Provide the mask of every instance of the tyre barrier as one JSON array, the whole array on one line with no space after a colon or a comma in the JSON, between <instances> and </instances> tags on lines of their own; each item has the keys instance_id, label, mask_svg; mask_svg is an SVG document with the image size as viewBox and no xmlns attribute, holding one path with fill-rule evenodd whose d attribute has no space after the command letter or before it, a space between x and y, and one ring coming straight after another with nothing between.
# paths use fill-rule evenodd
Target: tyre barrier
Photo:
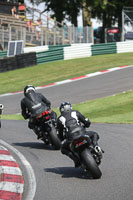
<instances>
[{"instance_id":1,"label":"tyre barrier","mask_svg":"<svg viewBox=\"0 0 133 200\"><path fill-rule=\"evenodd\" d=\"M0 59L0 72L4 72L13 70L27 67L32 66L37 64L36 61L36 53L34 52L30 52L32 53L27 53L19 55L18 55L11 57L5 57Z\"/></svg>"}]
</instances>

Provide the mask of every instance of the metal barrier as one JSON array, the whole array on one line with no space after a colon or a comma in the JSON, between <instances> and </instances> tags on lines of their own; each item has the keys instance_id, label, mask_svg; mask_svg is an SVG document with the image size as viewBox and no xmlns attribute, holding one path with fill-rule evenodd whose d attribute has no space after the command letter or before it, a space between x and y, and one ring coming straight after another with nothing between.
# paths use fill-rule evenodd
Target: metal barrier
<instances>
[{"instance_id":1,"label":"metal barrier","mask_svg":"<svg viewBox=\"0 0 133 200\"><path fill-rule=\"evenodd\" d=\"M46 46L42 46L30 47L25 47L24 49L24 53L35 52L40 52L47 51L49 49L48 45L44 45Z\"/></svg>"},{"instance_id":2,"label":"metal barrier","mask_svg":"<svg viewBox=\"0 0 133 200\"><path fill-rule=\"evenodd\" d=\"M49 62L60 60L64 60L71 59L80 58L98 55L107 54L119 53L128 52L133 52L133 42L119 42L115 43L97 44L95 45L89 44L79 44L65 45L49 46L45 46L31 47L25 48L25 52L29 52L30 53L25 53L21 55L18 55L14 57L8 57L4 59L0 59L0 72L2 72L20 68L27 67L33 65ZM0 52L0 57L3 55L7 54L6 50L5 52ZM45 51L43 51L39 52L39 48ZM44 50L46 48L48 50Z\"/></svg>"},{"instance_id":3,"label":"metal barrier","mask_svg":"<svg viewBox=\"0 0 133 200\"><path fill-rule=\"evenodd\" d=\"M116 43L117 49L117 53L122 53L129 52L133 52L133 41L128 41L130 42L118 42Z\"/></svg>"},{"instance_id":4,"label":"metal barrier","mask_svg":"<svg viewBox=\"0 0 133 200\"><path fill-rule=\"evenodd\" d=\"M79 58L88 57L92 55L91 50L91 45L93 44L89 43L91 44L84 43L86 44L73 44L69 47L65 47L64 50L64 60L72 59L75 58Z\"/></svg>"},{"instance_id":5,"label":"metal barrier","mask_svg":"<svg viewBox=\"0 0 133 200\"><path fill-rule=\"evenodd\" d=\"M7 55L7 51L0 51L0 58L6 57Z\"/></svg>"},{"instance_id":6,"label":"metal barrier","mask_svg":"<svg viewBox=\"0 0 133 200\"><path fill-rule=\"evenodd\" d=\"M60 60L64 60L64 52L63 47L58 47L57 49L57 46L54 50L54 48L52 49L47 50L49 51L44 52L40 52L36 53L37 60L37 64L41 64L42 63L55 61Z\"/></svg>"},{"instance_id":7,"label":"metal barrier","mask_svg":"<svg viewBox=\"0 0 133 200\"><path fill-rule=\"evenodd\" d=\"M116 48L116 43L115 43L111 42L113 43L110 43L98 44L90 46L92 47L92 56L96 55L109 54L117 53L117 48L116 50L117 46Z\"/></svg>"}]
</instances>

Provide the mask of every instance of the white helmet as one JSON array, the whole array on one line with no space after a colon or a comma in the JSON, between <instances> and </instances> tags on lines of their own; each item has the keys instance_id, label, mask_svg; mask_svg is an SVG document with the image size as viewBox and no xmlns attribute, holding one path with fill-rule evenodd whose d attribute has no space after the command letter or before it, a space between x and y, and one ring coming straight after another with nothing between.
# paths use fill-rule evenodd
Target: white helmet
<instances>
[{"instance_id":1,"label":"white helmet","mask_svg":"<svg viewBox=\"0 0 133 200\"><path fill-rule=\"evenodd\" d=\"M62 102L59 109L61 113L65 111L69 111L72 110L72 106L71 103L67 102L63 102L63 104Z\"/></svg>"}]
</instances>

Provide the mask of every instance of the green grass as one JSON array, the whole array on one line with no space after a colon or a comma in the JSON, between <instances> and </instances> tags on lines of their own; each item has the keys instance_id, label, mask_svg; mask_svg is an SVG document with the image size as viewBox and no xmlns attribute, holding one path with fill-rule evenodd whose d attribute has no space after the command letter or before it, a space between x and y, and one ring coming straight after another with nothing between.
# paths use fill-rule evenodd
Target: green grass
<instances>
[{"instance_id":1,"label":"green grass","mask_svg":"<svg viewBox=\"0 0 133 200\"><path fill-rule=\"evenodd\" d=\"M105 98L95 99L95 100L79 104L73 107L79 110L86 116L91 119L92 122L99 123L133 123L133 102L132 104L133 98L133 91L127 91L129 92L122 93L114 96L110 96Z\"/></svg>"},{"instance_id":2,"label":"green grass","mask_svg":"<svg viewBox=\"0 0 133 200\"><path fill-rule=\"evenodd\" d=\"M79 76L103 70L110 68L117 67L124 65L133 65L133 53L123 53L119 54L110 54L106 55L92 56L88 58L77 59L47 63L31 67L21 69L2 73L0 73L0 94L2 94L10 92L14 92L22 90L28 84L32 84L35 86L45 85L51 83ZM105 98L101 98L86 102L75 105L73 105L73 108L78 110L91 120L94 123L133 123L133 105L132 101L133 97L133 90L128 92L124 93L114 96L107 97ZM20 115L1 115L1 119L8 119L21 120L24 118ZM58 108L53 109L55 110L59 116Z\"/></svg>"},{"instance_id":3,"label":"green grass","mask_svg":"<svg viewBox=\"0 0 133 200\"><path fill-rule=\"evenodd\" d=\"M35 86L45 85L51 83L67 79L72 78L83 75L98 71L103 70L114 67L118 67L124 65L132 65L133 63L133 53L123 53L119 54L111 54L105 55L93 56L86 58L76 59L64 61L59 61L48 63L26 68L16 70L2 73L0 73L0 94L11 92L22 91L26 84L31 84Z\"/></svg>"},{"instance_id":4,"label":"green grass","mask_svg":"<svg viewBox=\"0 0 133 200\"><path fill-rule=\"evenodd\" d=\"M80 111L80 112L91 120L91 122L96 123L133 123L133 91L127 91L129 92L122 93L114 96L110 96L105 98L100 98L86 102L75 105L73 105L73 109L76 109ZM11 115L7 116L5 115L1 115L2 119L23 119L21 115ZM58 116L59 116L59 109L57 108L53 109L56 111Z\"/></svg>"},{"instance_id":5,"label":"green grass","mask_svg":"<svg viewBox=\"0 0 133 200\"><path fill-rule=\"evenodd\" d=\"M1 119L12 120L23 120L24 119L21 114L17 114L3 115L2 113L1 118Z\"/></svg>"}]
</instances>

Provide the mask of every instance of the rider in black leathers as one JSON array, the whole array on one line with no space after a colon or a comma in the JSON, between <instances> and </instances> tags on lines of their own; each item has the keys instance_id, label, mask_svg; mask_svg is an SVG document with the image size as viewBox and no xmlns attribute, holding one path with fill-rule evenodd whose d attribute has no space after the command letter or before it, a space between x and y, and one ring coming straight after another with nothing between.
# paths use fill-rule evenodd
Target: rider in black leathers
<instances>
[{"instance_id":1,"label":"rider in black leathers","mask_svg":"<svg viewBox=\"0 0 133 200\"><path fill-rule=\"evenodd\" d=\"M60 140L62 141L61 150L62 154L64 154L71 158L74 162L75 163L75 167L79 167L80 165L79 160L74 153L70 151L69 145L71 141L71 139L75 136L74 129L78 127L79 131L78 134L83 134L83 133L89 136L90 140L89 142L95 146L98 145L97 142L98 138L99 140L99 136L96 132L92 131L87 131L87 129L90 125L91 123L89 119L84 117L80 112L76 110L72 110L72 107L70 103L68 102L63 102L62 104L61 102L60 109L59 107L61 114L58 118L57 121L57 127L59 135Z\"/></svg>"},{"instance_id":2,"label":"rider in black leathers","mask_svg":"<svg viewBox=\"0 0 133 200\"><path fill-rule=\"evenodd\" d=\"M21 101L21 108L22 112L21 113L24 118L25 119L29 119L28 127L34 131L38 137L37 136L38 140L42 135L41 134L40 123L39 119L37 119L36 115L43 110L43 106L45 105L49 106L48 107L50 111L51 103L46 97L44 97L41 93L37 93L35 90L35 87L31 85L27 85L24 89L24 96L25 96ZM51 118L55 126L57 123L57 116L55 112L53 111L51 111Z\"/></svg>"}]
</instances>

